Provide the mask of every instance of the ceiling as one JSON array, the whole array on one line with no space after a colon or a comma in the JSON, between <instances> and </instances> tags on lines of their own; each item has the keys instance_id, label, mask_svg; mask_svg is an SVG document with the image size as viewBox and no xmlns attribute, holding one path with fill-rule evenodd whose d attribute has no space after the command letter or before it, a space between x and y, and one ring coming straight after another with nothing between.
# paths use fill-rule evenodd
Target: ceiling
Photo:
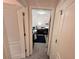
<instances>
[{"instance_id":1,"label":"ceiling","mask_svg":"<svg viewBox=\"0 0 79 59\"><path fill-rule=\"evenodd\" d=\"M32 6L34 8L44 8L42 7L46 8L50 8L55 7L58 1L59 0L27 0L28 4Z\"/></svg>"},{"instance_id":2,"label":"ceiling","mask_svg":"<svg viewBox=\"0 0 79 59\"><path fill-rule=\"evenodd\" d=\"M3 2L13 4L18 4L18 2L24 6L30 5L31 6L33 7L31 8L43 8L52 9L50 8L55 7L58 1L59 0L3 0Z\"/></svg>"},{"instance_id":3,"label":"ceiling","mask_svg":"<svg viewBox=\"0 0 79 59\"><path fill-rule=\"evenodd\" d=\"M26 4L32 6L32 8L41 8L52 9L50 8L55 7L58 2L58 0L16 0L19 2L23 5L25 6ZM26 3L25 4L25 2L26 2Z\"/></svg>"}]
</instances>

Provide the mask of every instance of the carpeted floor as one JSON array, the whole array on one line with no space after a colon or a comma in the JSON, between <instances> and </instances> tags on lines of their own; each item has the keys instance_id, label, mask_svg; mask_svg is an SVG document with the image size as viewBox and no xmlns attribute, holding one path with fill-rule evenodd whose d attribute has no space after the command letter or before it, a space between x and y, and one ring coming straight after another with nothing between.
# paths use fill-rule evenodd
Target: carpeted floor
<instances>
[{"instance_id":1,"label":"carpeted floor","mask_svg":"<svg viewBox=\"0 0 79 59\"><path fill-rule=\"evenodd\" d=\"M27 59L48 59L47 52L47 44L45 43L35 43L34 46L33 54L31 56L24 58Z\"/></svg>"}]
</instances>

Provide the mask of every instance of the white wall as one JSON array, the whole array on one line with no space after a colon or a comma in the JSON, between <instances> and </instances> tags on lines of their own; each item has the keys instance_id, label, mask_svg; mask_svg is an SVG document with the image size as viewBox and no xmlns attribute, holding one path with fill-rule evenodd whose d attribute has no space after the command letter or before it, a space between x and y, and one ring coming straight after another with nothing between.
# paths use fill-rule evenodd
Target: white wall
<instances>
[{"instance_id":1,"label":"white wall","mask_svg":"<svg viewBox=\"0 0 79 59\"><path fill-rule=\"evenodd\" d=\"M52 38L51 44L50 55L50 59L75 59L75 37L74 39L75 35L74 33L76 32L74 32L75 28L74 26L75 20L75 6L74 1L76 0L68 0L64 1L66 0L61 0L58 5L56 9L55 16L54 24L53 31L52 35L53 33ZM61 16L60 10L62 10L62 14Z\"/></svg>"},{"instance_id":2,"label":"white wall","mask_svg":"<svg viewBox=\"0 0 79 59\"><path fill-rule=\"evenodd\" d=\"M32 9L32 26L35 27L33 26L43 27L47 27L50 26L45 24L48 23L49 25L50 17L50 10L37 9ZM44 10L45 14L41 14L37 13L41 10L43 12ZM41 25L38 24L41 23Z\"/></svg>"}]
</instances>

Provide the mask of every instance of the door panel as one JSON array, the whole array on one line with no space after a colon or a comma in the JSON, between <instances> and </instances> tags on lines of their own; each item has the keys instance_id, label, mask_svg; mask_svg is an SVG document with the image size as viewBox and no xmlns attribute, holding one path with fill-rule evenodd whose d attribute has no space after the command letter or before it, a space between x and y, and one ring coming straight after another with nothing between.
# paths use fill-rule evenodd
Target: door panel
<instances>
[{"instance_id":1,"label":"door panel","mask_svg":"<svg viewBox=\"0 0 79 59\"><path fill-rule=\"evenodd\" d=\"M20 6L18 6L11 4L4 3L4 11L3 9L4 14L3 18L4 18L5 27L7 34L4 35L7 35L7 38L6 38L8 42L9 46L10 53L11 59L17 59L25 56L21 55L22 52L20 42L19 43L20 38L19 33L18 22L17 15L17 11L19 7ZM4 36L4 38L5 38L5 37Z\"/></svg>"}]
</instances>

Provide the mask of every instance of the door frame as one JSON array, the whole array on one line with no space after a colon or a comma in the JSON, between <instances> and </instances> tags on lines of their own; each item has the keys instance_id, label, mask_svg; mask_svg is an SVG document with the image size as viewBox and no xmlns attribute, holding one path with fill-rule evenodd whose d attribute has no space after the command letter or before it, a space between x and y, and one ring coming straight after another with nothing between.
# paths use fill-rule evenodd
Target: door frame
<instances>
[{"instance_id":1,"label":"door frame","mask_svg":"<svg viewBox=\"0 0 79 59\"><path fill-rule=\"evenodd\" d=\"M29 44L29 54L32 55L33 50L33 46L32 33L32 8L33 7L29 6L28 11L28 15L29 19L28 17L29 21L28 20L29 24L29 39L30 37Z\"/></svg>"},{"instance_id":2,"label":"door frame","mask_svg":"<svg viewBox=\"0 0 79 59\"><path fill-rule=\"evenodd\" d=\"M51 31L53 30L54 20L55 13L55 9L50 8L52 9L46 8L34 8L30 6L29 9L29 13L30 15L29 16L30 20L29 18L29 23L30 27L29 25L30 29L29 27L30 31L29 34L30 32L30 45L31 49L30 51L31 55L33 51L32 45L33 47L33 43L32 40L33 42L32 37L32 9L45 9L50 10L51 14L50 12L50 18L51 18L49 27L50 27L48 34L48 44L47 55L51 54L50 53L50 51L51 45L50 47L52 38L52 32ZM53 25L52 26L52 24L53 24Z\"/></svg>"},{"instance_id":3,"label":"door frame","mask_svg":"<svg viewBox=\"0 0 79 59\"><path fill-rule=\"evenodd\" d=\"M50 51L52 38L53 32L50 31L53 31L54 22L55 14L55 9L52 9L50 14L50 18L51 18L49 23L50 23L49 27L49 31L48 35L49 33L48 38L48 46L47 55L50 56Z\"/></svg>"}]
</instances>

